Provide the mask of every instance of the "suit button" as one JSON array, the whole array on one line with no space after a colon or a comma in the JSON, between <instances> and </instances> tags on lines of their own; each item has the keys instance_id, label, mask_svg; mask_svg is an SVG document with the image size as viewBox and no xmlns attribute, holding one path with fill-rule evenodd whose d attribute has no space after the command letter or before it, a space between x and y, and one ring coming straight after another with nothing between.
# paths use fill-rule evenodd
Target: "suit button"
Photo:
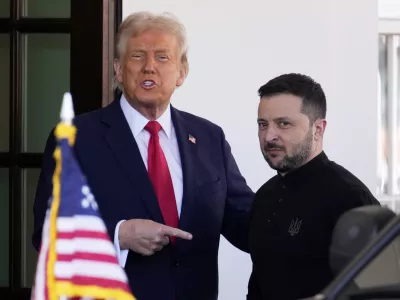
<instances>
[{"instance_id":1,"label":"suit button","mask_svg":"<svg viewBox=\"0 0 400 300\"><path fill-rule=\"evenodd\" d=\"M175 262L175 267L178 267L179 266L179 262Z\"/></svg>"}]
</instances>

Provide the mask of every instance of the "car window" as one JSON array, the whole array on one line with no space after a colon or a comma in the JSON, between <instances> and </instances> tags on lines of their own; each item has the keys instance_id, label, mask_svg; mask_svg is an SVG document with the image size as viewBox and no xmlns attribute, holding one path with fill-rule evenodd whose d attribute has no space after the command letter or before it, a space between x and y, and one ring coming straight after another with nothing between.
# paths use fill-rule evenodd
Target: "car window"
<instances>
[{"instance_id":1,"label":"car window","mask_svg":"<svg viewBox=\"0 0 400 300\"><path fill-rule=\"evenodd\" d=\"M361 289L368 288L376 288L394 284L400 284L400 237L397 237L381 252L357 275L352 284L351 284L339 294L338 299L344 300L349 298L348 296L352 293Z\"/></svg>"}]
</instances>

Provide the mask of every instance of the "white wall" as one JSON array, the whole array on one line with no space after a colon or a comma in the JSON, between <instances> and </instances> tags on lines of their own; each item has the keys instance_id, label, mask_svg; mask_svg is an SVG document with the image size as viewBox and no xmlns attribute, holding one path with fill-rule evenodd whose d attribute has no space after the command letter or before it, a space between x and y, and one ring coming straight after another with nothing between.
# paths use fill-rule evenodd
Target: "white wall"
<instances>
[{"instance_id":1,"label":"white wall","mask_svg":"<svg viewBox=\"0 0 400 300\"><path fill-rule=\"evenodd\" d=\"M380 18L395 19L399 19L400 17L400 1L396 0L379 0L378 3L378 14Z\"/></svg>"},{"instance_id":2,"label":"white wall","mask_svg":"<svg viewBox=\"0 0 400 300\"><path fill-rule=\"evenodd\" d=\"M207 118L223 127L240 168L254 191L274 174L263 160L258 145L256 119L258 101L257 88L273 77L286 72L301 72L312 76L322 84L328 99L328 124L325 147L329 156L352 171L375 192L376 179L377 119L376 113L377 103L377 1L353 0L251 0L241 1L221 0L215 1L145 0L125 1L123 7L123 17L135 11L146 10L157 12L167 11L176 14L187 27L190 46L189 58L191 71L184 86L176 93L172 102L176 107ZM223 239L220 252L220 300L246 299L247 283L251 268L251 262L247 254L239 252Z\"/></svg>"}]
</instances>

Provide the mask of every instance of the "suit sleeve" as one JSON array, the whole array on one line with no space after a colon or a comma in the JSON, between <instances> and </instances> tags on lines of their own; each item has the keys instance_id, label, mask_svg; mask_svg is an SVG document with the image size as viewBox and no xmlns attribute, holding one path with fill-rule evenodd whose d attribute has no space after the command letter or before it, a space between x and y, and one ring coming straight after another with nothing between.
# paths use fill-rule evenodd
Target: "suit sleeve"
<instances>
[{"instance_id":1,"label":"suit sleeve","mask_svg":"<svg viewBox=\"0 0 400 300\"><path fill-rule=\"evenodd\" d=\"M49 136L46 145L43 156L42 166L37 186L35 198L33 207L34 221L34 228L32 238L32 243L36 250L39 250L41 242L42 230L46 213L48 206L48 202L50 197L52 193L52 177L54 172L55 166L55 162L53 156L56 144L55 142L54 131L52 131Z\"/></svg>"},{"instance_id":2,"label":"suit sleeve","mask_svg":"<svg viewBox=\"0 0 400 300\"><path fill-rule=\"evenodd\" d=\"M227 187L227 196L224 214L222 233L225 238L232 244L243 251L249 252L248 245L248 236L251 206L254 198L254 194L247 184L245 179L241 174L233 156L231 152L231 149L222 131L223 150Z\"/></svg>"}]
</instances>

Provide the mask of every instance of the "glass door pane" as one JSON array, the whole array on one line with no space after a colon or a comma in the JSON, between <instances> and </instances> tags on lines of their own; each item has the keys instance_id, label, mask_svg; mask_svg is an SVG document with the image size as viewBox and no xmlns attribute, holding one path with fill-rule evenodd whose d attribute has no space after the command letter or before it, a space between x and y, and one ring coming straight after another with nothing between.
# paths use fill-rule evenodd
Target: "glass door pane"
<instances>
[{"instance_id":1,"label":"glass door pane","mask_svg":"<svg viewBox=\"0 0 400 300\"><path fill-rule=\"evenodd\" d=\"M8 18L10 15L10 0L0 0L0 18Z\"/></svg>"},{"instance_id":2,"label":"glass door pane","mask_svg":"<svg viewBox=\"0 0 400 300\"><path fill-rule=\"evenodd\" d=\"M71 9L71 0L56 0L58 1L51 0L24 0L22 7L22 16L32 18L69 18Z\"/></svg>"},{"instance_id":3,"label":"glass door pane","mask_svg":"<svg viewBox=\"0 0 400 300\"><path fill-rule=\"evenodd\" d=\"M33 224L34 226L33 215L33 207L38 179L40 174L40 169L25 169L23 173L23 183L22 214L21 218L22 222L21 226L22 230L22 268L21 272L22 276L22 287L32 287L35 274L38 254L32 244Z\"/></svg>"},{"instance_id":4,"label":"glass door pane","mask_svg":"<svg viewBox=\"0 0 400 300\"><path fill-rule=\"evenodd\" d=\"M51 130L58 123L63 94L70 90L70 38L69 34L26 34L23 38L24 45L23 76L23 139L22 143L24 152L43 152L47 138Z\"/></svg>"},{"instance_id":5,"label":"glass door pane","mask_svg":"<svg viewBox=\"0 0 400 300\"><path fill-rule=\"evenodd\" d=\"M5 287L9 286L9 177L8 175L10 170L3 168L0 171L0 246L0 287Z\"/></svg>"},{"instance_id":6,"label":"glass door pane","mask_svg":"<svg viewBox=\"0 0 400 300\"><path fill-rule=\"evenodd\" d=\"M9 44L10 39L8 34L0 34L0 99L0 152L9 152L9 125L10 121L9 116L10 90L10 42Z\"/></svg>"}]
</instances>

